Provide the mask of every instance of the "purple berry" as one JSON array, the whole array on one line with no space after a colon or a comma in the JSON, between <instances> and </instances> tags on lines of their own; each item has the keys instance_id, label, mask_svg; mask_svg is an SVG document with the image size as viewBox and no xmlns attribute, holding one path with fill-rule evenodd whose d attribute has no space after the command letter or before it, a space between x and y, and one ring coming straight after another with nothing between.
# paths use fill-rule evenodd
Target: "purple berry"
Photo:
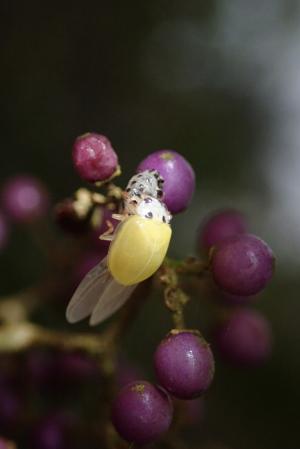
<instances>
[{"instance_id":1,"label":"purple berry","mask_svg":"<svg viewBox=\"0 0 300 449\"><path fill-rule=\"evenodd\" d=\"M249 309L238 309L231 314L231 316L217 327L214 334L215 345L222 357L226 360L238 366L255 366L264 362L269 356L271 352L272 341L271 330L268 322L259 312Z\"/></svg>"},{"instance_id":2,"label":"purple berry","mask_svg":"<svg viewBox=\"0 0 300 449\"><path fill-rule=\"evenodd\" d=\"M30 222L42 218L47 212L49 205L49 196L43 184L38 180L32 177L23 175L25 176L17 176L8 180L3 186L2 197L3 206L11 219L19 223Z\"/></svg>"},{"instance_id":3,"label":"purple berry","mask_svg":"<svg viewBox=\"0 0 300 449\"><path fill-rule=\"evenodd\" d=\"M247 226L245 218L240 212L233 210L226 210L215 213L206 220L204 224L200 230L199 237L199 247L202 247L207 250L211 247L218 244L227 238L234 236L238 234L242 234L246 232Z\"/></svg>"},{"instance_id":4,"label":"purple berry","mask_svg":"<svg viewBox=\"0 0 300 449\"><path fill-rule=\"evenodd\" d=\"M235 295L249 296L257 293L263 289L271 278L274 270L274 257L271 250L265 242L254 235L248 234L242 234L227 239L221 242L215 249L212 255L211 266L212 274L215 282L222 290Z\"/></svg>"},{"instance_id":5,"label":"purple berry","mask_svg":"<svg viewBox=\"0 0 300 449\"><path fill-rule=\"evenodd\" d=\"M207 390L211 383L214 373L214 359L209 346L205 340L190 332L182 332L174 334L169 334L159 345L154 354L154 362L156 374L161 385L174 396L181 399L192 399L198 397Z\"/></svg>"},{"instance_id":6,"label":"purple berry","mask_svg":"<svg viewBox=\"0 0 300 449\"><path fill-rule=\"evenodd\" d=\"M156 441L163 434L167 431L171 423L173 411L172 404L167 394L161 389L145 381L137 381L129 384L122 388L113 403L112 410L112 420L115 427L121 437L130 442L141 444L145 444Z\"/></svg>"},{"instance_id":7,"label":"purple berry","mask_svg":"<svg viewBox=\"0 0 300 449\"><path fill-rule=\"evenodd\" d=\"M0 212L0 250L2 250L6 245L8 241L9 235L9 227L6 219L4 215Z\"/></svg>"},{"instance_id":8,"label":"purple berry","mask_svg":"<svg viewBox=\"0 0 300 449\"><path fill-rule=\"evenodd\" d=\"M118 159L117 155L112 147L111 143L105 136L95 133L87 133L77 138L73 146L73 163L76 170L82 179L88 182L94 183L95 182L104 181L110 178L117 169L118 165Z\"/></svg>"},{"instance_id":9,"label":"purple berry","mask_svg":"<svg viewBox=\"0 0 300 449\"><path fill-rule=\"evenodd\" d=\"M195 175L192 167L186 159L178 153L172 150L160 150L151 154L140 163L137 170L139 172L149 169L156 169L164 179L163 193L164 192L163 200L171 213L176 214L186 209L192 197L195 187Z\"/></svg>"}]
</instances>

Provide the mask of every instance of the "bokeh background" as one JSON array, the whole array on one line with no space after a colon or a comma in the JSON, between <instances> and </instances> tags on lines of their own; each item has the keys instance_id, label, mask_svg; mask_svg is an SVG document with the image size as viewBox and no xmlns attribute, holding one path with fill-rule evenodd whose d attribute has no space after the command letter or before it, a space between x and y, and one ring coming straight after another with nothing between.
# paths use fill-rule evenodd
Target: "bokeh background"
<instances>
[{"instance_id":1,"label":"bokeh background","mask_svg":"<svg viewBox=\"0 0 300 449\"><path fill-rule=\"evenodd\" d=\"M174 220L173 255L195 254L196 230L203 217L210 211L231 205L247 214L251 230L265 239L274 248L278 261L275 279L257 306L269 318L274 330L274 353L270 362L259 371L239 371L219 363L217 367L215 383L208 398L205 422L187 438L219 441L233 449L299 449L300 304L299 300L300 218L300 3L296 0L214 0L203 2L192 0L186 2L161 0L148 2L134 1L39 2L35 1L20 2L3 0L0 5L1 70L0 75L1 95L1 157L0 172L1 182L15 173L30 173L42 179L52 193L53 202L71 194L80 182L72 167L70 155L73 138L87 131L95 131L108 135L118 153L124 171L120 182L124 184L142 158L156 149L171 148L181 153L192 163L197 175L197 191L189 210ZM38 278L41 268L39 251L23 230L15 230L9 247L0 258L0 293L5 294ZM150 369L151 353L169 325L168 318L162 317L162 324L148 315L163 311L148 304L126 343L132 358ZM197 308L201 322L201 306Z\"/></svg>"}]
</instances>

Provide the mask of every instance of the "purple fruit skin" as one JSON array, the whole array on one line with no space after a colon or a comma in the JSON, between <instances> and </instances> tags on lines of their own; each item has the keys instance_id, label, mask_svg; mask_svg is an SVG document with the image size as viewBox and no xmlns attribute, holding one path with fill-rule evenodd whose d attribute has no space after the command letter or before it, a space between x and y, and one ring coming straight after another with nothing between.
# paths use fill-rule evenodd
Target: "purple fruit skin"
<instances>
[{"instance_id":1,"label":"purple fruit skin","mask_svg":"<svg viewBox=\"0 0 300 449\"><path fill-rule=\"evenodd\" d=\"M2 250L7 244L9 236L9 227L6 219L4 215L0 212L0 250Z\"/></svg>"},{"instance_id":2,"label":"purple fruit skin","mask_svg":"<svg viewBox=\"0 0 300 449\"><path fill-rule=\"evenodd\" d=\"M175 397L182 399L192 399L198 397L206 391L210 385L212 381L214 373L214 359L209 345L202 339L190 332L183 332L176 334L171 334L164 339L159 345L154 354L154 364L157 377L162 386Z\"/></svg>"},{"instance_id":3,"label":"purple fruit skin","mask_svg":"<svg viewBox=\"0 0 300 449\"><path fill-rule=\"evenodd\" d=\"M219 287L223 290L234 295L248 296L256 294L263 289L271 278L274 270L274 263L275 259L271 250L267 244L262 240L255 236L250 234L242 234L227 239L223 241L217 246L212 255L211 268L214 280Z\"/></svg>"},{"instance_id":4,"label":"purple fruit skin","mask_svg":"<svg viewBox=\"0 0 300 449\"><path fill-rule=\"evenodd\" d=\"M112 147L111 143L105 136L95 133L87 133L77 138L73 146L72 154L74 167L82 179L92 183L109 179L117 169L118 163L118 159L117 155Z\"/></svg>"},{"instance_id":5,"label":"purple fruit skin","mask_svg":"<svg viewBox=\"0 0 300 449\"><path fill-rule=\"evenodd\" d=\"M240 212L233 210L225 210L216 213L207 219L200 231L200 236L199 247L202 247L207 250L212 246L217 245L225 239L236 235L246 233L247 229L247 226L245 218Z\"/></svg>"},{"instance_id":6,"label":"purple fruit skin","mask_svg":"<svg viewBox=\"0 0 300 449\"><path fill-rule=\"evenodd\" d=\"M49 197L46 189L40 181L30 176L24 175L20 175L10 179L4 184L2 192L2 200L3 206L10 218L15 221L20 223L29 222L43 217L47 212L49 205Z\"/></svg>"},{"instance_id":7,"label":"purple fruit skin","mask_svg":"<svg viewBox=\"0 0 300 449\"><path fill-rule=\"evenodd\" d=\"M243 308L237 310L224 322L216 328L214 339L217 350L223 358L237 366L245 367L258 366L267 360L271 353L272 341L271 329L266 319L259 313L253 310Z\"/></svg>"},{"instance_id":8,"label":"purple fruit skin","mask_svg":"<svg viewBox=\"0 0 300 449\"><path fill-rule=\"evenodd\" d=\"M163 434L167 431L171 423L173 411L172 404L167 394L161 389L145 381L135 381L122 388L113 403L112 410L112 421L116 429L122 438L128 441L143 445L157 440Z\"/></svg>"},{"instance_id":9,"label":"purple fruit skin","mask_svg":"<svg viewBox=\"0 0 300 449\"><path fill-rule=\"evenodd\" d=\"M191 200L195 187L195 175L192 167L186 159L178 153L172 150L160 150L151 154L140 163L136 171L140 172L149 169L156 169L164 179L164 184L163 189L164 193L163 200L171 213L176 214L186 209Z\"/></svg>"}]
</instances>

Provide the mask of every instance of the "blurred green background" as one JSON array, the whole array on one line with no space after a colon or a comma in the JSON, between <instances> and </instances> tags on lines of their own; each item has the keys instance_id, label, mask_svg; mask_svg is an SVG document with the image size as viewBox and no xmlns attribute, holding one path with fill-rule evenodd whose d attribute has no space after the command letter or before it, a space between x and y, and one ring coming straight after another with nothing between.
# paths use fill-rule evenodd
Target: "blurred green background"
<instances>
[{"instance_id":1,"label":"blurred green background","mask_svg":"<svg viewBox=\"0 0 300 449\"><path fill-rule=\"evenodd\" d=\"M171 148L181 153L192 163L197 175L197 191L190 209L174 220L173 254L179 256L195 252L195 231L207 212L226 206L239 208L248 215L251 230L261 236L273 247L278 259L276 278L258 305L270 320L274 329L274 356L265 367L257 371L240 371L218 364L215 383L207 400L207 413L204 424L190 436L194 440L206 438L222 442L231 449L299 449L300 304L299 300L300 220L299 206L300 188L300 3L296 0L218 0L202 2L194 0L186 2L161 0L148 2L131 1L41 2L36 1L18 2L2 0L0 5L1 65L0 77L1 93L1 156L0 173L1 181L16 173L31 173L41 178L48 186L55 201L71 194L81 183L72 169L70 154L73 138L87 131L94 131L108 135L118 153L123 170L121 181L125 183L141 159L156 149ZM25 285L37 277L40 269L39 254L23 231L15 231L10 246L0 261L1 274L0 291L4 293ZM132 356L149 365L154 346L169 328L167 318L162 318L162 330L154 332L148 317L152 310L149 302L127 343L133 345ZM201 323L201 305L197 309Z\"/></svg>"}]
</instances>

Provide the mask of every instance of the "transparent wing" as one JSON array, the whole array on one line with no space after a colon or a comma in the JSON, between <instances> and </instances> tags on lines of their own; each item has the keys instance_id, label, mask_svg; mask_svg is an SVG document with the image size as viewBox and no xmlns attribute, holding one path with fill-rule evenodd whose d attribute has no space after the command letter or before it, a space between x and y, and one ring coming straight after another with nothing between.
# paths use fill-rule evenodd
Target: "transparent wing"
<instances>
[{"instance_id":1,"label":"transparent wing","mask_svg":"<svg viewBox=\"0 0 300 449\"><path fill-rule=\"evenodd\" d=\"M127 300L136 288L138 284L127 286L122 285L117 282L111 277L98 301L98 302L92 313L90 320L90 325L93 326L98 324L107 318L120 308Z\"/></svg>"},{"instance_id":2,"label":"transparent wing","mask_svg":"<svg viewBox=\"0 0 300 449\"><path fill-rule=\"evenodd\" d=\"M85 318L91 314L98 301L101 294L104 290L107 283L112 279L107 267L107 258L105 257L101 262L88 272L88 273L83 279L74 293L68 305L66 312L66 318L71 323L77 322Z\"/></svg>"}]
</instances>

